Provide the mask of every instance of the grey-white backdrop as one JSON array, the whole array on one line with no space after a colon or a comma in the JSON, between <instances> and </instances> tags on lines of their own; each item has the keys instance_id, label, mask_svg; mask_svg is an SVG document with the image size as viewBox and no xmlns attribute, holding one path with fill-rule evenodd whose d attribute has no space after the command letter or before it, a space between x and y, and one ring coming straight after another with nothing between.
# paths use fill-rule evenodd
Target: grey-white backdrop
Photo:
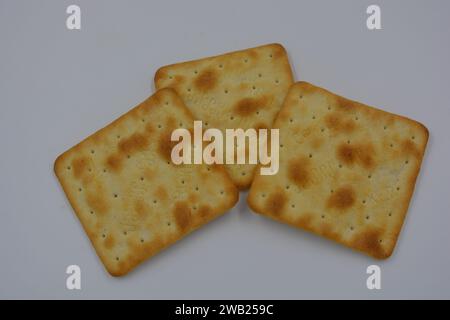
<instances>
[{"instance_id":1,"label":"grey-white backdrop","mask_svg":"<svg viewBox=\"0 0 450 320\"><path fill-rule=\"evenodd\" d=\"M382 9L382 31L369 31L366 27L366 9L373 1L81 1L0 1L0 298L450 298L450 205L449 184L450 82L449 1L375 1ZM232 211L147 262L123 279L112 278L104 270L67 201L52 171L56 156L140 102L153 92L152 75L161 65L264 44L278 41L287 48L297 80L306 80L353 99L419 120L431 130L430 142L411 206L394 255L386 261L379 262L318 237L252 214L245 204L246 193ZM65 269L70 264L78 264L82 270L82 291L68 291L65 286ZM377 262L382 267L382 291L366 289L366 266ZM66 9L69 4L78 4L82 11L82 30L70 31L65 27Z\"/></svg>"}]
</instances>

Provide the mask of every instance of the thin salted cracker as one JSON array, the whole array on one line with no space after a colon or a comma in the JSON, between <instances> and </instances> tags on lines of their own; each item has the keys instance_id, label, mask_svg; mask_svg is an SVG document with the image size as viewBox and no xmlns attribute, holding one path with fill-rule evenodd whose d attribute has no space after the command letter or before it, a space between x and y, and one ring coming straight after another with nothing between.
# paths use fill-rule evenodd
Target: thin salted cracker
<instances>
[{"instance_id":1,"label":"thin salted cracker","mask_svg":"<svg viewBox=\"0 0 450 320\"><path fill-rule=\"evenodd\" d=\"M281 107L284 98L293 82L293 78L286 51L279 43L267 45L207 58L165 66L156 71L155 80L155 88L169 87L175 89L196 118L203 121L204 128L219 128L224 134L226 129L270 128L275 117ZM230 164L225 166L233 182L242 190L250 187L256 165L248 164L248 159L246 164Z\"/></svg>"},{"instance_id":2,"label":"thin salted cracker","mask_svg":"<svg viewBox=\"0 0 450 320\"><path fill-rule=\"evenodd\" d=\"M171 160L171 152L173 144L170 140L172 130L180 127L192 130L193 117L173 90L164 88L130 111L58 157L55 163L55 172L74 210L105 267L114 276L124 275L138 264L192 231L230 209L238 201L238 191L223 169L217 166L197 165L174 165Z\"/></svg>"},{"instance_id":3,"label":"thin salted cracker","mask_svg":"<svg viewBox=\"0 0 450 320\"><path fill-rule=\"evenodd\" d=\"M305 82L299 82L292 86L285 100L283 107L274 123L274 128L280 129L280 168L278 174L271 176L256 176L247 199L251 208L256 212L329 238L379 259L387 258L392 254L411 199L428 138L428 130L418 122L352 101Z\"/></svg>"}]
</instances>

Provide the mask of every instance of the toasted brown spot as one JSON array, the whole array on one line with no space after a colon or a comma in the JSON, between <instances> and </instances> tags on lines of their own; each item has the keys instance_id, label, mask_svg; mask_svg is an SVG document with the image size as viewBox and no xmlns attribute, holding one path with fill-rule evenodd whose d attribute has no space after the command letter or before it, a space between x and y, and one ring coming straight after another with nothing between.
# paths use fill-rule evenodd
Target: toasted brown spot
<instances>
[{"instance_id":1,"label":"toasted brown spot","mask_svg":"<svg viewBox=\"0 0 450 320\"><path fill-rule=\"evenodd\" d=\"M321 89L307 82L305 82L301 81L294 85L300 90L298 90L299 94L300 94L304 95L313 93Z\"/></svg>"},{"instance_id":2,"label":"toasted brown spot","mask_svg":"<svg viewBox=\"0 0 450 320\"><path fill-rule=\"evenodd\" d=\"M233 109L235 113L241 116L248 116L253 115L256 111L265 107L268 105L268 100L269 100L267 96L263 96L259 98L245 98L241 100L236 103Z\"/></svg>"},{"instance_id":3,"label":"toasted brown spot","mask_svg":"<svg viewBox=\"0 0 450 320\"><path fill-rule=\"evenodd\" d=\"M149 124L146 124L145 129L147 133L152 134L155 130L151 123L147 123Z\"/></svg>"},{"instance_id":4,"label":"toasted brown spot","mask_svg":"<svg viewBox=\"0 0 450 320\"><path fill-rule=\"evenodd\" d=\"M301 157L290 161L288 167L288 178L300 188L307 188L310 183L310 160L305 157Z\"/></svg>"},{"instance_id":5,"label":"toasted brown spot","mask_svg":"<svg viewBox=\"0 0 450 320\"><path fill-rule=\"evenodd\" d=\"M314 215L315 214L306 213L302 213L300 217L296 220L296 225L303 228L309 229L311 228L312 218Z\"/></svg>"},{"instance_id":6,"label":"toasted brown spot","mask_svg":"<svg viewBox=\"0 0 450 320\"><path fill-rule=\"evenodd\" d=\"M353 132L356 126L354 121L350 119L343 119L343 117L337 113L333 113L325 116L325 123L328 129L333 130L337 132L349 133Z\"/></svg>"},{"instance_id":7,"label":"toasted brown spot","mask_svg":"<svg viewBox=\"0 0 450 320\"><path fill-rule=\"evenodd\" d=\"M341 117L340 117L335 113L333 113L325 116L325 120L326 126L330 129L338 128L340 125L341 121Z\"/></svg>"},{"instance_id":8,"label":"toasted brown spot","mask_svg":"<svg viewBox=\"0 0 450 320\"><path fill-rule=\"evenodd\" d=\"M149 209L150 210L148 205L145 201L141 200L137 200L134 205L134 207L135 211L140 218L144 217L145 216L149 213Z\"/></svg>"},{"instance_id":9,"label":"toasted brown spot","mask_svg":"<svg viewBox=\"0 0 450 320\"><path fill-rule=\"evenodd\" d=\"M171 135L172 131L168 130L160 135L158 142L158 149L157 149L160 156L166 160L171 162L171 154L173 147L179 142L177 141L171 141Z\"/></svg>"},{"instance_id":10,"label":"toasted brown spot","mask_svg":"<svg viewBox=\"0 0 450 320\"><path fill-rule=\"evenodd\" d=\"M277 116L279 122L280 120L285 121L289 119L292 119L292 115L290 111L286 108L282 108L279 112Z\"/></svg>"},{"instance_id":11,"label":"toasted brown spot","mask_svg":"<svg viewBox=\"0 0 450 320\"><path fill-rule=\"evenodd\" d=\"M311 145L314 150L316 150L320 148L323 144L323 138L318 137L311 139Z\"/></svg>"},{"instance_id":12,"label":"toasted brown spot","mask_svg":"<svg viewBox=\"0 0 450 320\"><path fill-rule=\"evenodd\" d=\"M355 145L353 144L343 143L338 146L336 151L338 159L344 164L351 166L355 164L358 164L362 166L367 169L372 168L374 164L374 158L373 160L374 150L372 144L359 144Z\"/></svg>"},{"instance_id":13,"label":"toasted brown spot","mask_svg":"<svg viewBox=\"0 0 450 320\"><path fill-rule=\"evenodd\" d=\"M381 238L381 234L379 230L371 228L369 228L356 235L353 241L353 245L355 248L368 253L373 256L379 258L386 258L386 253L383 248L380 242Z\"/></svg>"},{"instance_id":14,"label":"toasted brown spot","mask_svg":"<svg viewBox=\"0 0 450 320\"><path fill-rule=\"evenodd\" d=\"M198 195L194 193L190 193L188 196L188 198L189 202L194 203L198 201Z\"/></svg>"},{"instance_id":15,"label":"toasted brown spot","mask_svg":"<svg viewBox=\"0 0 450 320\"><path fill-rule=\"evenodd\" d=\"M174 209L173 213L175 220L175 221L179 229L184 230L190 225L191 221L191 212L189 207L187 203L185 202L177 202Z\"/></svg>"},{"instance_id":16,"label":"toasted brown spot","mask_svg":"<svg viewBox=\"0 0 450 320\"><path fill-rule=\"evenodd\" d=\"M343 163L350 164L354 164L356 157L356 149L353 147L346 144L342 144L338 147L337 152L338 157Z\"/></svg>"},{"instance_id":17,"label":"toasted brown spot","mask_svg":"<svg viewBox=\"0 0 450 320\"><path fill-rule=\"evenodd\" d=\"M115 243L115 239L113 235L107 235L107 236L104 241L104 245L106 249L112 249L114 247Z\"/></svg>"},{"instance_id":18,"label":"toasted brown spot","mask_svg":"<svg viewBox=\"0 0 450 320\"><path fill-rule=\"evenodd\" d=\"M146 168L144 172L143 178L147 180L153 180L151 179L155 178L156 174L156 170L155 169L147 168Z\"/></svg>"},{"instance_id":19,"label":"toasted brown spot","mask_svg":"<svg viewBox=\"0 0 450 320\"><path fill-rule=\"evenodd\" d=\"M267 199L265 205L267 211L271 214L276 215L280 215L283 211L285 207L287 200L286 196L283 192L279 191L270 195Z\"/></svg>"},{"instance_id":20,"label":"toasted brown spot","mask_svg":"<svg viewBox=\"0 0 450 320\"><path fill-rule=\"evenodd\" d=\"M210 216L210 215L212 212L212 210L210 206L208 205L201 205L199 209L199 213L202 218L206 218L206 217Z\"/></svg>"},{"instance_id":21,"label":"toasted brown spot","mask_svg":"<svg viewBox=\"0 0 450 320\"><path fill-rule=\"evenodd\" d=\"M327 206L329 208L343 210L350 208L355 202L355 198L356 198L354 190L349 186L344 186L333 192L329 198L328 197Z\"/></svg>"},{"instance_id":22,"label":"toasted brown spot","mask_svg":"<svg viewBox=\"0 0 450 320\"><path fill-rule=\"evenodd\" d=\"M417 147L415 143L408 139L405 139L401 144L402 152L406 155L411 155L418 158L420 157L420 152Z\"/></svg>"},{"instance_id":23,"label":"toasted brown spot","mask_svg":"<svg viewBox=\"0 0 450 320\"><path fill-rule=\"evenodd\" d=\"M157 70L155 77L156 80L158 81L164 78L167 78L168 77L168 73L167 75L166 69L162 68L161 68Z\"/></svg>"},{"instance_id":24,"label":"toasted brown spot","mask_svg":"<svg viewBox=\"0 0 450 320\"><path fill-rule=\"evenodd\" d=\"M199 74L195 80L194 84L196 88L202 91L208 91L214 88L217 84L217 77L216 73L212 70L206 70Z\"/></svg>"},{"instance_id":25,"label":"toasted brown spot","mask_svg":"<svg viewBox=\"0 0 450 320\"><path fill-rule=\"evenodd\" d=\"M255 129L258 130L262 129L266 129L268 130L269 128L269 126L265 123L259 122L261 123L257 123L255 126ZM270 136L270 131L268 131L268 133Z\"/></svg>"},{"instance_id":26,"label":"toasted brown spot","mask_svg":"<svg viewBox=\"0 0 450 320\"><path fill-rule=\"evenodd\" d=\"M284 56L285 56L285 50L282 45L277 44L275 45L274 46L274 50L273 48L272 56L275 58L280 58Z\"/></svg>"},{"instance_id":27,"label":"toasted brown spot","mask_svg":"<svg viewBox=\"0 0 450 320\"><path fill-rule=\"evenodd\" d=\"M345 111L350 111L354 109L355 107L355 103L352 101L342 97L338 96L335 97L336 101L336 104L339 109Z\"/></svg>"},{"instance_id":28,"label":"toasted brown spot","mask_svg":"<svg viewBox=\"0 0 450 320\"><path fill-rule=\"evenodd\" d=\"M119 151L127 155L130 155L136 152L144 150L148 145L148 139L145 135L137 133L135 133L128 138L124 139L119 142Z\"/></svg>"},{"instance_id":29,"label":"toasted brown spot","mask_svg":"<svg viewBox=\"0 0 450 320\"><path fill-rule=\"evenodd\" d=\"M177 126L177 122L175 118L170 116L166 119L166 126L168 127L175 128Z\"/></svg>"},{"instance_id":30,"label":"toasted brown spot","mask_svg":"<svg viewBox=\"0 0 450 320\"><path fill-rule=\"evenodd\" d=\"M86 170L88 165L88 158L84 157L79 157L81 158L77 158L72 161L73 174L76 179L80 179Z\"/></svg>"},{"instance_id":31,"label":"toasted brown spot","mask_svg":"<svg viewBox=\"0 0 450 320\"><path fill-rule=\"evenodd\" d=\"M249 56L253 59L257 59L259 54L258 55L258 51L256 50L248 50L248 52Z\"/></svg>"},{"instance_id":32,"label":"toasted brown spot","mask_svg":"<svg viewBox=\"0 0 450 320\"><path fill-rule=\"evenodd\" d=\"M356 126L354 121L352 120L347 120L345 121L344 121L341 128L343 132L348 133L350 133L354 131L355 127Z\"/></svg>"},{"instance_id":33,"label":"toasted brown spot","mask_svg":"<svg viewBox=\"0 0 450 320\"><path fill-rule=\"evenodd\" d=\"M113 154L107 157L106 162L107 167L113 171L113 172L117 172L121 170L122 166L122 158L120 155L116 154Z\"/></svg>"},{"instance_id":34,"label":"toasted brown spot","mask_svg":"<svg viewBox=\"0 0 450 320\"><path fill-rule=\"evenodd\" d=\"M168 199L168 193L164 186L161 185L156 189L155 196L160 200L164 201Z\"/></svg>"},{"instance_id":35,"label":"toasted brown spot","mask_svg":"<svg viewBox=\"0 0 450 320\"><path fill-rule=\"evenodd\" d=\"M104 214L108 212L109 208L108 203L104 197L101 192L97 192L93 193L90 192L86 194L86 201L89 207L93 209L97 214Z\"/></svg>"},{"instance_id":36,"label":"toasted brown spot","mask_svg":"<svg viewBox=\"0 0 450 320\"><path fill-rule=\"evenodd\" d=\"M177 86L183 84L185 80L185 77L181 75L175 75L173 80L172 81L171 86Z\"/></svg>"}]
</instances>

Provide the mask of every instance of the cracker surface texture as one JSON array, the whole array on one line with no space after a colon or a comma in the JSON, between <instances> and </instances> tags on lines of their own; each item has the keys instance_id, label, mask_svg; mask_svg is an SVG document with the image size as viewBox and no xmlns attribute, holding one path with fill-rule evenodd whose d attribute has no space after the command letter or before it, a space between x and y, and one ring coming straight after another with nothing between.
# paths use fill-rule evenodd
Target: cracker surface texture
<instances>
[{"instance_id":1,"label":"cracker surface texture","mask_svg":"<svg viewBox=\"0 0 450 320\"><path fill-rule=\"evenodd\" d=\"M238 201L238 191L223 168L217 166L197 165L173 165L170 155L174 142L170 142L171 130L181 127L192 130L193 117L176 93L170 89L162 89L142 103L104 128L92 135L57 158L54 169L68 199L106 269L114 276L124 275L140 263L202 225L220 215L232 207Z\"/></svg>"},{"instance_id":2,"label":"cracker surface texture","mask_svg":"<svg viewBox=\"0 0 450 320\"><path fill-rule=\"evenodd\" d=\"M428 138L428 130L418 122L352 101L305 82L298 82L291 87L281 110L274 123L274 128L280 128L280 169L277 175L271 176L256 175L247 200L253 211L326 237L380 259L389 257L393 251L411 199Z\"/></svg>"},{"instance_id":3,"label":"cracker surface texture","mask_svg":"<svg viewBox=\"0 0 450 320\"><path fill-rule=\"evenodd\" d=\"M226 129L241 128L245 130L249 128L271 128L274 119L280 109L285 96L293 82L293 78L287 54L284 48L278 44L267 45L208 58L165 66L156 71L155 80L155 88L169 87L175 89L198 120L202 120L205 128L219 128L224 134ZM246 164L230 164L225 166L236 186L241 189L247 189L252 182L255 166L248 163L248 157Z\"/></svg>"}]
</instances>

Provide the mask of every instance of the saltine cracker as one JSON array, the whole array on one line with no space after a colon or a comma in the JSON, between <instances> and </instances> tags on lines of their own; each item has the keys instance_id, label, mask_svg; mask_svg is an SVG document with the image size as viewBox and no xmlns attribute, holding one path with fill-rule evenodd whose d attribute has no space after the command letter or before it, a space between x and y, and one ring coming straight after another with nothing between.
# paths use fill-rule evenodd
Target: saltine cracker
<instances>
[{"instance_id":1,"label":"saltine cracker","mask_svg":"<svg viewBox=\"0 0 450 320\"><path fill-rule=\"evenodd\" d=\"M299 82L291 87L273 127L280 129L280 170L276 176L256 176L251 187L247 201L253 211L321 235L380 259L387 258L392 254L410 202L428 138L428 130L418 122L352 101L305 82Z\"/></svg>"},{"instance_id":2,"label":"saltine cracker","mask_svg":"<svg viewBox=\"0 0 450 320\"><path fill-rule=\"evenodd\" d=\"M54 170L74 210L105 267L114 276L124 275L140 263L176 241L200 226L220 215L232 207L238 201L238 191L223 168L218 166L196 165L173 165L170 155L174 142L170 141L171 131L180 127L192 130L193 117L176 93L170 89L162 89L133 109L58 157L55 163Z\"/></svg>"},{"instance_id":3,"label":"saltine cracker","mask_svg":"<svg viewBox=\"0 0 450 320\"><path fill-rule=\"evenodd\" d=\"M226 129L240 128L245 129L252 128L256 129L271 128L272 123L282 104L284 98L293 81L292 72L285 49L279 44L271 44L207 58L164 66L157 71L154 79L156 88L169 87L175 89L198 120L202 120L205 128L219 128L224 134ZM247 189L252 182L255 165L247 164L229 164L225 166L236 186L241 189Z\"/></svg>"}]
</instances>

